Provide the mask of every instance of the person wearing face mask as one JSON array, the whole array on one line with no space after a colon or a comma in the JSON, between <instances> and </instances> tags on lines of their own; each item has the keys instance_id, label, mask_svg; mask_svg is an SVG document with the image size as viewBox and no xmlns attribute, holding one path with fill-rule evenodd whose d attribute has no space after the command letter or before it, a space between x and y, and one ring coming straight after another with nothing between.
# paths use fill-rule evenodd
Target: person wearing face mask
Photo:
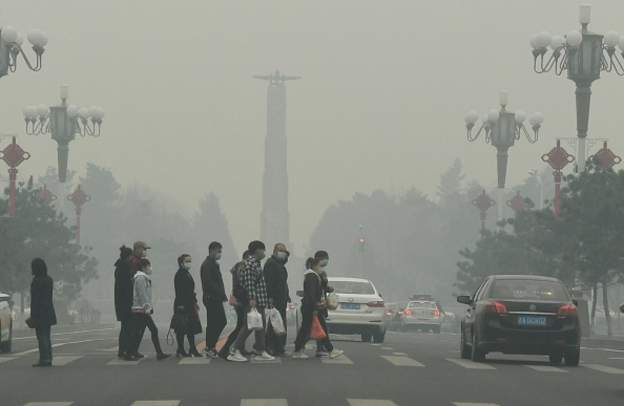
<instances>
[{"instance_id":1,"label":"person wearing face mask","mask_svg":"<svg viewBox=\"0 0 624 406\"><path fill-rule=\"evenodd\" d=\"M133 246L133 253L130 258L130 262L132 266L132 272L133 274L140 270L140 263L142 259L147 257L147 251L151 249L149 245L143 241L136 241Z\"/></svg>"},{"instance_id":2,"label":"person wearing face mask","mask_svg":"<svg viewBox=\"0 0 624 406\"><path fill-rule=\"evenodd\" d=\"M152 281L150 276L152 272L151 262L148 259L144 258L139 261L139 269L135 274L133 278L133 303L132 307L134 330L134 339L133 346L129 352L123 359L130 361L134 361L138 359L138 350L146 327L150 330L152 342L156 351L158 360L167 359L170 355L163 352L159 341L158 330L152 318L153 311L152 296Z\"/></svg>"},{"instance_id":3,"label":"person wearing face mask","mask_svg":"<svg viewBox=\"0 0 624 406\"><path fill-rule=\"evenodd\" d=\"M327 271L327 266L329 262L329 256L327 251L320 250L315 253L314 258L319 261L319 276L321 280L321 285L322 297L325 302L327 301L327 295L335 290L329 285ZM317 351L316 356L323 358L329 356L329 350L322 341L317 341ZM327 330L326 320L329 314L326 307L319 310L320 315L319 320L326 334L328 334L328 328Z\"/></svg>"},{"instance_id":4,"label":"person wearing face mask","mask_svg":"<svg viewBox=\"0 0 624 406\"><path fill-rule=\"evenodd\" d=\"M190 271L192 264L192 260L191 256L187 254L183 254L177 260L179 268L174 277L174 287L175 291L174 310L175 316L184 321L176 326L175 331L177 343L176 357L202 357L196 349L195 340L195 334L202 333L202 328L198 313L199 308L195 290L195 283ZM186 335L189 345L189 352L187 353L184 348L184 339Z\"/></svg>"},{"instance_id":5,"label":"person wearing face mask","mask_svg":"<svg viewBox=\"0 0 624 406\"><path fill-rule=\"evenodd\" d=\"M277 243L274 248L273 254L265 263L263 272L266 283L269 300L269 305L275 307L279 312L286 328L286 312L287 304L291 302L288 284L288 274L286 266L289 257L289 253L286 247L283 243ZM286 334L280 335L276 335L273 330L272 326L269 325L266 335L266 346L269 353L274 356L283 356L285 353L285 347L287 339Z\"/></svg>"},{"instance_id":6,"label":"person wearing face mask","mask_svg":"<svg viewBox=\"0 0 624 406\"><path fill-rule=\"evenodd\" d=\"M202 264L200 270L203 292L203 301L207 314L206 337L206 344L205 351L207 357L215 359L219 357L216 349L216 345L224 328L227 324L227 321L223 304L228 300L219 264L222 254L222 244L216 241L210 243L208 248L209 252L208 256Z\"/></svg>"}]
</instances>

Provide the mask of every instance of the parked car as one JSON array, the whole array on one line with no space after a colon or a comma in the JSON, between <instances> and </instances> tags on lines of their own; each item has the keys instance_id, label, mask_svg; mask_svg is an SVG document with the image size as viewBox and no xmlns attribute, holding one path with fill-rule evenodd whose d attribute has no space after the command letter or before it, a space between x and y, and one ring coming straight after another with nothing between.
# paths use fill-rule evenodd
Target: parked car
<instances>
[{"instance_id":1,"label":"parked car","mask_svg":"<svg viewBox=\"0 0 624 406\"><path fill-rule=\"evenodd\" d=\"M427 300L415 300L408 302L407 306L403 311L401 315L400 326L402 331L406 331L411 329L431 331L439 335L444 318L444 314L439 306L435 301Z\"/></svg>"},{"instance_id":2,"label":"parked car","mask_svg":"<svg viewBox=\"0 0 624 406\"><path fill-rule=\"evenodd\" d=\"M580 358L580 326L575 303L563 283L555 278L524 275L497 275L486 278L473 296L458 296L456 301L470 306L461 324L461 337L460 348L462 358L469 358L476 362L484 361L488 352L501 352L507 354L523 354L548 355L552 364L560 364L564 358L566 365L578 366Z\"/></svg>"},{"instance_id":3,"label":"parked car","mask_svg":"<svg viewBox=\"0 0 624 406\"><path fill-rule=\"evenodd\" d=\"M329 285L334 288L338 301L338 306L336 310L330 310L327 324L329 332L340 334L359 334L363 342L370 342L371 337L375 343L381 343L385 340L387 315L384 300L370 280L358 278L334 277L328 277Z\"/></svg>"},{"instance_id":4,"label":"parked car","mask_svg":"<svg viewBox=\"0 0 624 406\"><path fill-rule=\"evenodd\" d=\"M0 352L6 353L11 351L12 343L13 319L11 301L11 297L6 294L0 293Z\"/></svg>"}]
</instances>

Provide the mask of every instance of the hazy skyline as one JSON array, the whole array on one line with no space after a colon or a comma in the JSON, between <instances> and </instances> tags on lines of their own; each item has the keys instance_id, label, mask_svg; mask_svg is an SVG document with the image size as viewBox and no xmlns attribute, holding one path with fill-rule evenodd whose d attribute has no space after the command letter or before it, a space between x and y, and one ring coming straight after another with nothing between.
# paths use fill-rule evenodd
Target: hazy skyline
<instances>
[{"instance_id":1,"label":"hazy skyline","mask_svg":"<svg viewBox=\"0 0 624 406\"><path fill-rule=\"evenodd\" d=\"M0 25L8 24L25 33L32 27L42 28L50 38L41 72L33 73L23 69L0 80L0 133L18 133L21 145L34 156L20 167L20 178L42 174L47 166L56 166L56 144L48 137L25 137L21 110L28 104L57 104L60 84L70 85L70 103L102 106L106 111L101 139L77 139L70 146L70 168L84 173L86 161L110 168L125 188L138 181L172 197L190 214L204 195L213 190L219 197L237 247L259 236L264 140L266 129L266 84L250 77L276 70L304 78L288 84L288 123L291 235L299 250L303 248L325 209L338 200L379 189L397 193L415 187L434 196L440 175L457 156L463 161L467 175L490 187L496 184L495 150L481 141L469 145L465 139L463 117L471 108L483 113L496 106L500 89L510 91L510 110L541 111L545 117L541 140L533 146L523 139L511 149L508 186L523 180L530 169L544 167L538 159L554 145L556 137L575 137L576 127L573 83L564 77L533 74L529 37L542 30L561 33L577 28L578 2L560 0L511 2L493 0L420 2L406 1L321 1L300 3L269 0L263 2L110 0L106 2L8 0L0 8ZM619 155L624 154L624 144L616 131L621 120L618 97L624 82L614 74L603 73L602 79L594 83L589 136L610 139L610 147ZM591 30L604 33L612 29L624 31L624 2L594 1Z\"/></svg>"}]
</instances>

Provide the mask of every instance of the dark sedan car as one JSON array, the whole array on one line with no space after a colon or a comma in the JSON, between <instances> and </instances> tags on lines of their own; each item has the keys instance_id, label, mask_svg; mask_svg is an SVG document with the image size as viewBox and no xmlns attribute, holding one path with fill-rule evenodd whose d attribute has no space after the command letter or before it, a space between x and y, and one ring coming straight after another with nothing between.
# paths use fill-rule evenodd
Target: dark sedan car
<instances>
[{"instance_id":1,"label":"dark sedan car","mask_svg":"<svg viewBox=\"0 0 624 406\"><path fill-rule=\"evenodd\" d=\"M575 304L563 283L554 278L524 275L496 275L487 278L473 296L458 296L456 301L470 306L461 324L461 357L479 362L484 360L488 352L501 352L507 354L525 354L548 355L551 363L559 365L564 358L567 366L578 366L580 356L580 328Z\"/></svg>"}]
</instances>

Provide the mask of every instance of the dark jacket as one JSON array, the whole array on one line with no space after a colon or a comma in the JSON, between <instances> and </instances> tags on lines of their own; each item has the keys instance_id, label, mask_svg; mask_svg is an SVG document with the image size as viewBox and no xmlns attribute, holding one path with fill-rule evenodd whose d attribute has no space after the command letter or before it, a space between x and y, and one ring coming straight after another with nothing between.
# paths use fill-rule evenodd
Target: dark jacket
<instances>
[{"instance_id":1,"label":"dark jacket","mask_svg":"<svg viewBox=\"0 0 624 406\"><path fill-rule=\"evenodd\" d=\"M114 280L114 296L116 317L118 321L122 321L131 316L131 310L133 299L133 278L132 265L129 259L118 259L115 265Z\"/></svg>"},{"instance_id":2,"label":"dark jacket","mask_svg":"<svg viewBox=\"0 0 624 406\"><path fill-rule=\"evenodd\" d=\"M49 326L57 324L57 320L53 303L53 279L45 274L44 276L37 276L33 278L30 289L31 302L30 305L31 317L35 323L36 326Z\"/></svg>"},{"instance_id":3,"label":"dark jacket","mask_svg":"<svg viewBox=\"0 0 624 406\"><path fill-rule=\"evenodd\" d=\"M290 300L288 282L288 273L284 262L272 256L265 262L263 273L267 285L268 297L272 300L275 307L281 308L285 308L287 304Z\"/></svg>"},{"instance_id":4,"label":"dark jacket","mask_svg":"<svg viewBox=\"0 0 624 406\"><path fill-rule=\"evenodd\" d=\"M242 286L241 279L241 273L244 268L244 261L240 261L234 265L230 271L232 275L232 294L236 300L238 306L244 307L248 306L249 302L246 292Z\"/></svg>"},{"instance_id":5,"label":"dark jacket","mask_svg":"<svg viewBox=\"0 0 624 406\"><path fill-rule=\"evenodd\" d=\"M174 279L175 298L174 301L174 312L188 314L196 313L197 298L196 297L194 280L189 271L181 267L176 273Z\"/></svg>"},{"instance_id":6,"label":"dark jacket","mask_svg":"<svg viewBox=\"0 0 624 406\"><path fill-rule=\"evenodd\" d=\"M209 302L223 302L227 301L227 297L222 276L218 262L212 257L208 256L201 266L201 272L200 270L203 292L203 303L205 304Z\"/></svg>"},{"instance_id":7,"label":"dark jacket","mask_svg":"<svg viewBox=\"0 0 624 406\"><path fill-rule=\"evenodd\" d=\"M309 270L305 272L304 280L304 284L302 303L303 308L317 310L317 306L321 301L323 293L321 286L321 280L320 276L313 271Z\"/></svg>"}]
</instances>

